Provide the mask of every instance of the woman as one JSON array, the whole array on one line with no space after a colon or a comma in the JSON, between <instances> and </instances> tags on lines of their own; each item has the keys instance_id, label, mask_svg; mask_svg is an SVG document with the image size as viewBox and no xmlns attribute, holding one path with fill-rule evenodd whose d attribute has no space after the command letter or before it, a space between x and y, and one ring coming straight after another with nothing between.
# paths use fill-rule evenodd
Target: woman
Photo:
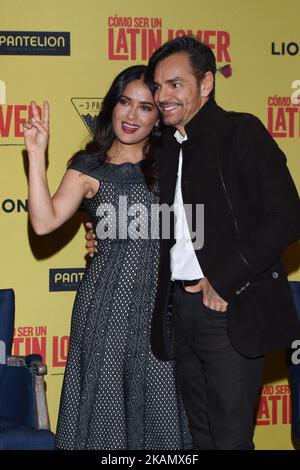
<instances>
[{"instance_id":1,"label":"woman","mask_svg":"<svg viewBox=\"0 0 300 470\"><path fill-rule=\"evenodd\" d=\"M157 280L158 252L157 221L150 208L158 202L155 182L156 172L153 143L158 114L151 92L143 81L145 66L133 66L118 74L105 98L97 122L97 132L85 152L80 152L72 159L57 191L52 198L49 192L45 167L45 153L48 142L48 103L43 104L43 122L39 117L36 104L32 103L33 119L24 125L24 135L30 163L29 192L29 216L34 229L38 234L48 233L60 226L75 213L82 201L91 218L97 238L99 253L95 255L79 287L73 309L68 359L65 374L59 414L56 443L59 449L182 449L191 446L186 419L176 385L174 363L157 361L152 354L150 346L150 326Z\"/></svg>"}]
</instances>

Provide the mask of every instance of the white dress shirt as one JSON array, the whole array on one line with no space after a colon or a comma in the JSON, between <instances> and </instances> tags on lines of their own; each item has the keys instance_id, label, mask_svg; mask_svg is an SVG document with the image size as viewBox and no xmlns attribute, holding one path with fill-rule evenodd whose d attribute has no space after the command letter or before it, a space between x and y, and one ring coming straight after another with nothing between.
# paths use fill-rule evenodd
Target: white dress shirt
<instances>
[{"instance_id":1,"label":"white dress shirt","mask_svg":"<svg viewBox=\"0 0 300 470\"><path fill-rule=\"evenodd\" d=\"M195 253L190 236L185 212L183 203L181 187L182 165L183 156L182 155L182 150L180 147L178 169L174 203L175 225L175 235L176 243L171 249L170 255L171 271L172 280L190 280L203 278L204 276ZM187 136L182 136L179 131L176 131L174 136L180 144L187 140Z\"/></svg>"}]
</instances>

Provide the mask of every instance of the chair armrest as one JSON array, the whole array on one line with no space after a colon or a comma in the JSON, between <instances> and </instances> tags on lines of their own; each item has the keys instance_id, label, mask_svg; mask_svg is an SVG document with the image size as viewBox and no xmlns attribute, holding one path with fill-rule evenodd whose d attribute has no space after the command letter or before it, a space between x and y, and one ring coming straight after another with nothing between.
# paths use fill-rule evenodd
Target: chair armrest
<instances>
[{"instance_id":1,"label":"chair armrest","mask_svg":"<svg viewBox=\"0 0 300 470\"><path fill-rule=\"evenodd\" d=\"M23 356L16 356L18 355L10 356L10 355L6 357L6 364L12 366L23 366L29 368L34 364L43 364L42 359L42 357L38 354L29 354L31 355ZM46 367L46 372L44 373L47 373L47 369Z\"/></svg>"},{"instance_id":2,"label":"chair armrest","mask_svg":"<svg viewBox=\"0 0 300 470\"><path fill-rule=\"evenodd\" d=\"M7 356L6 360L6 364L7 366L18 367L26 367L25 356Z\"/></svg>"},{"instance_id":3,"label":"chair armrest","mask_svg":"<svg viewBox=\"0 0 300 470\"><path fill-rule=\"evenodd\" d=\"M18 367L25 368L32 377L33 385L35 416L35 429L45 429L50 430L50 423L47 403L45 382L44 377L47 373L47 368L46 364L43 364L41 356L37 355L31 355L27 356L8 356L6 366L9 367Z\"/></svg>"}]
</instances>

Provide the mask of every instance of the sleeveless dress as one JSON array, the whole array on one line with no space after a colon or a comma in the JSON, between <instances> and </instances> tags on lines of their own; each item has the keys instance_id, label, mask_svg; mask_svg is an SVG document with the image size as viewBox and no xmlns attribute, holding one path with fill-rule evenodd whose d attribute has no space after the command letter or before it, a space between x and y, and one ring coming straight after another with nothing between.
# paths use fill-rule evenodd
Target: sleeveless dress
<instances>
[{"instance_id":1,"label":"sleeveless dress","mask_svg":"<svg viewBox=\"0 0 300 470\"><path fill-rule=\"evenodd\" d=\"M85 154L76 157L69 167L93 177L100 181L99 191L91 198L85 198L83 203L92 221L98 244L98 252L87 269L78 289L73 307L69 350L62 391L55 446L60 449L133 450L143 449L162 450L191 448L191 439L187 425L187 420L176 380L175 364L171 361L160 361L153 356L150 345L151 316L154 306L157 284L159 253L158 226L158 218L152 209L158 202L158 194L147 189L139 163L104 164L95 169L95 157Z\"/></svg>"}]
</instances>

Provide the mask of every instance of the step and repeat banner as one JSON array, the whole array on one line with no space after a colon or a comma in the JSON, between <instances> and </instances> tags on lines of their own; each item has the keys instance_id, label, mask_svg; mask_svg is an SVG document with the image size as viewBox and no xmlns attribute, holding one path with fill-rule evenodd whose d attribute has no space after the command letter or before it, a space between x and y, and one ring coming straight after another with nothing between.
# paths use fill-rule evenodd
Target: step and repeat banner
<instances>
[{"instance_id":1,"label":"step and repeat banner","mask_svg":"<svg viewBox=\"0 0 300 470\"><path fill-rule=\"evenodd\" d=\"M93 123L103 98L114 76L129 65L144 63L163 42L182 34L191 34L206 42L216 54L218 69L216 80L217 102L226 109L249 112L258 116L286 154L289 167L299 190L300 186L299 144L300 139L300 76L299 1L260 0L216 0L210 4L202 0L186 0L183 5L165 0L153 0L149 2L114 0L107 2L100 0L0 0L1 15L0 30L0 183L1 262L0 288L14 288L16 296L16 314L13 354L41 353L48 367L47 394L52 429L55 433L62 380L68 349L71 312L76 290L88 262L85 247L83 222L87 220L83 211L79 211L73 219L53 234L37 237L28 223L28 165L24 148L22 125L30 116L29 103L33 98L40 106L46 98L50 104L50 141L48 153L48 176L51 192L55 191L65 171L67 160L90 139ZM257 414L255 441L257 449L294 449L291 433L291 399L284 354L275 354L267 358L261 399ZM300 249L297 242L284 254L290 280L300 281L299 261Z\"/></svg>"}]
</instances>

